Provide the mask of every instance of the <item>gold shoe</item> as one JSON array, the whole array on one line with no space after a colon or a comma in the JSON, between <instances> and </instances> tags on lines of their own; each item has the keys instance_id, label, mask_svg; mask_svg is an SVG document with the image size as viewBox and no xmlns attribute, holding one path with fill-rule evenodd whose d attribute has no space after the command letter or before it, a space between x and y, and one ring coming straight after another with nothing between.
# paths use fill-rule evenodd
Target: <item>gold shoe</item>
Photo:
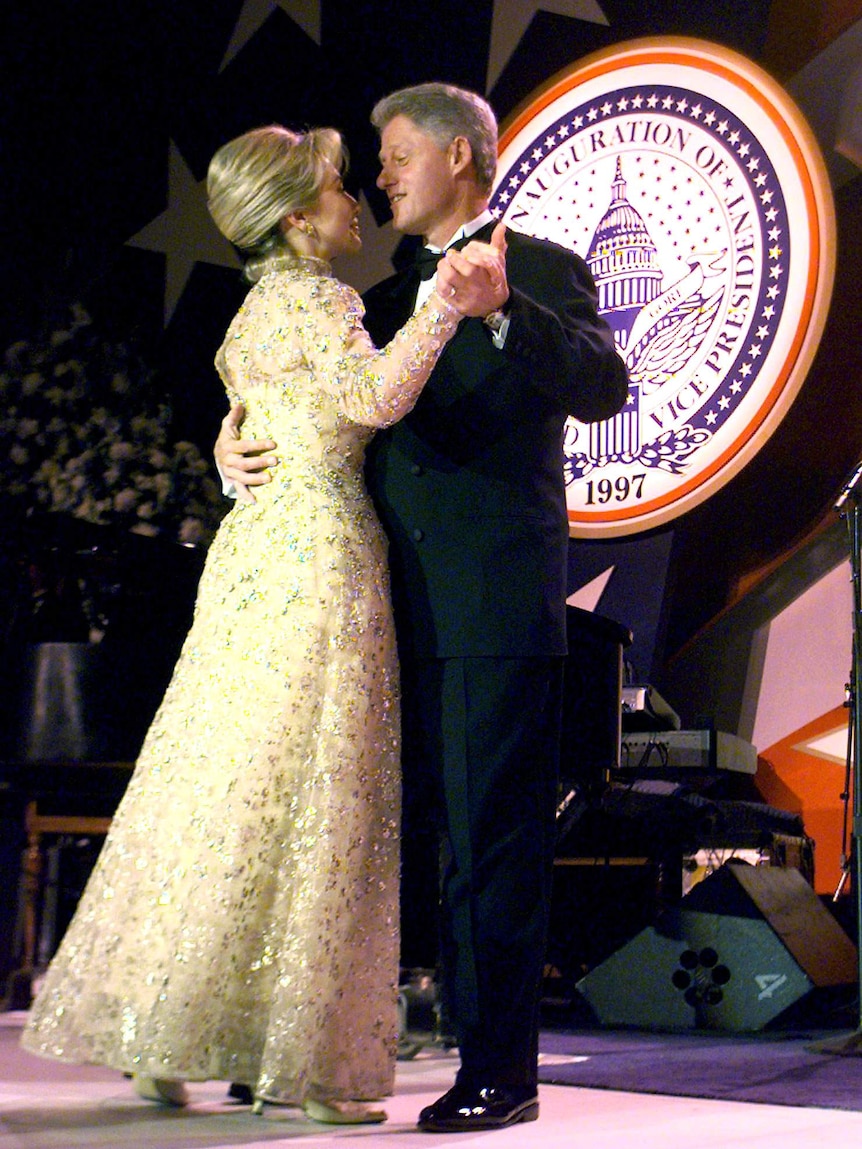
<instances>
[{"instance_id":1,"label":"gold shoe","mask_svg":"<svg viewBox=\"0 0 862 1149\"><path fill-rule=\"evenodd\" d=\"M133 1074L133 1081L136 1092L141 1098L148 1100L175 1107L183 1107L187 1105L189 1099L184 1082L178 1080L157 1078L142 1074Z\"/></svg>"},{"instance_id":2,"label":"gold shoe","mask_svg":"<svg viewBox=\"0 0 862 1149\"><path fill-rule=\"evenodd\" d=\"M351 1124L371 1124L382 1123L388 1119L385 1110L372 1108L368 1103L350 1100L345 1101L333 1100L323 1102L308 1098L303 1104L303 1110L308 1117L319 1123L344 1125Z\"/></svg>"}]
</instances>

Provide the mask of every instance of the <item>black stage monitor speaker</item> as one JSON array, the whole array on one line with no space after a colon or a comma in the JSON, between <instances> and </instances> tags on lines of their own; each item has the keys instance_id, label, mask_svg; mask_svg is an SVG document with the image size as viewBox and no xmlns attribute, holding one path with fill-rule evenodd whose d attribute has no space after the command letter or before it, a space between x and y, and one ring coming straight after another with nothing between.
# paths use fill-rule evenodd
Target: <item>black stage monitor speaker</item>
<instances>
[{"instance_id":1,"label":"black stage monitor speaker","mask_svg":"<svg viewBox=\"0 0 862 1149\"><path fill-rule=\"evenodd\" d=\"M857 977L857 949L797 870L727 863L694 887L658 925L647 927L578 982L577 987L602 1024L661 1029L759 1030L816 989L852 985Z\"/></svg>"}]
</instances>

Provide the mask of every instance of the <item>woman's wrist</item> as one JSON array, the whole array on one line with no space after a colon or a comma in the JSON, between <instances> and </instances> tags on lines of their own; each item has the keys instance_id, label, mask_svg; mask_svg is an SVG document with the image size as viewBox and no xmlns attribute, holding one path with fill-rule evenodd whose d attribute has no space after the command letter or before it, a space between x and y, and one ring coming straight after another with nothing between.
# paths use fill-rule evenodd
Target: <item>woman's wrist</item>
<instances>
[{"instance_id":1,"label":"woman's wrist","mask_svg":"<svg viewBox=\"0 0 862 1149\"><path fill-rule=\"evenodd\" d=\"M455 288L450 288L448 292L445 296L435 287L433 294L437 299L441 308L445 311L458 317L463 318L465 313L458 308L456 300L457 293Z\"/></svg>"}]
</instances>

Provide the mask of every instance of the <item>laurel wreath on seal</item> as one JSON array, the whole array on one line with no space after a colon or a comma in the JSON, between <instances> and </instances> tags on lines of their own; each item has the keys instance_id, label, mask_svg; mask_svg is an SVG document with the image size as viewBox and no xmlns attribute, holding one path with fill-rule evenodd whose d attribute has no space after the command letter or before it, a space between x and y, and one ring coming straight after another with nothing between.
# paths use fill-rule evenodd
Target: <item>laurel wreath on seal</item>
<instances>
[{"instance_id":1,"label":"laurel wreath on seal","mask_svg":"<svg viewBox=\"0 0 862 1149\"><path fill-rule=\"evenodd\" d=\"M594 459L580 452L567 458L563 469L567 485L576 482L593 471L614 463L634 464L639 463L644 466L677 474L683 473L687 468L686 458L701 447L713 436L706 428L696 429L689 424L676 428L670 429L643 446L638 453L620 452Z\"/></svg>"}]
</instances>

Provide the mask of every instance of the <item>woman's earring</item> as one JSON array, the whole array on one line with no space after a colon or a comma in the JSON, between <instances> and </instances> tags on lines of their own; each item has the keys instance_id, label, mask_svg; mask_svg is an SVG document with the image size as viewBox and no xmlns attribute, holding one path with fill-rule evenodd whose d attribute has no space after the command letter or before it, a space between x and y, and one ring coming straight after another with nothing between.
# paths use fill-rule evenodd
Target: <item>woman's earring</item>
<instances>
[{"instance_id":1,"label":"woman's earring","mask_svg":"<svg viewBox=\"0 0 862 1149\"><path fill-rule=\"evenodd\" d=\"M317 232L312 222L307 222L305 232L311 239L317 239Z\"/></svg>"}]
</instances>

